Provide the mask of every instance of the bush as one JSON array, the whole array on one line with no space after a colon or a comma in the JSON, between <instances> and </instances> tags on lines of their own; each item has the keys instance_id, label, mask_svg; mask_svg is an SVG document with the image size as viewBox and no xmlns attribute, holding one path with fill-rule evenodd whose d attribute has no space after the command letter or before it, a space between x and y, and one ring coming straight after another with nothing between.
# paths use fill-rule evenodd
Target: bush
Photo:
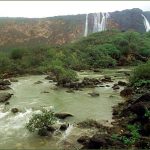
<instances>
[{"instance_id":1,"label":"bush","mask_svg":"<svg viewBox=\"0 0 150 150\"><path fill-rule=\"evenodd\" d=\"M23 55L24 55L24 51L21 49L14 49L11 51L10 58L15 60L18 59L22 59Z\"/></svg>"},{"instance_id":2,"label":"bush","mask_svg":"<svg viewBox=\"0 0 150 150\"><path fill-rule=\"evenodd\" d=\"M122 142L126 145L133 145L140 137L139 130L139 126L135 125L129 125L128 124L127 129L130 133L131 135L131 137L128 137L120 135L114 134L112 135L112 139L121 141Z\"/></svg>"},{"instance_id":3,"label":"bush","mask_svg":"<svg viewBox=\"0 0 150 150\"><path fill-rule=\"evenodd\" d=\"M139 85L139 86L143 84L146 84L150 82L150 62L148 62L146 63L138 66L138 68L137 66L133 72L133 74L131 78L130 79L131 83L135 85Z\"/></svg>"},{"instance_id":4,"label":"bush","mask_svg":"<svg viewBox=\"0 0 150 150\"><path fill-rule=\"evenodd\" d=\"M55 76L58 83L59 84L63 84L68 82L75 81L77 79L77 75L76 72L70 69L67 69L61 66L53 66L53 68L51 68L51 70L54 75Z\"/></svg>"},{"instance_id":5,"label":"bush","mask_svg":"<svg viewBox=\"0 0 150 150\"><path fill-rule=\"evenodd\" d=\"M31 132L39 131L40 130L49 126L49 125L53 125L56 121L56 117L54 116L54 112L50 111L48 111L44 109L41 114L34 114L27 124L26 123L26 128Z\"/></svg>"}]
</instances>

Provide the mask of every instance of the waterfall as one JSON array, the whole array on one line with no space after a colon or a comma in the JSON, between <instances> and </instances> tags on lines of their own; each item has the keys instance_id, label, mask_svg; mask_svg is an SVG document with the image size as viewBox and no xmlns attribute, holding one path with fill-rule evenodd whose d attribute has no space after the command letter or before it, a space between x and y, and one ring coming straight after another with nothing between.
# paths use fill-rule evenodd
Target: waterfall
<instances>
[{"instance_id":1,"label":"waterfall","mask_svg":"<svg viewBox=\"0 0 150 150\"><path fill-rule=\"evenodd\" d=\"M146 17L142 14L142 16L144 19L144 24L146 31L146 32L150 31L150 24Z\"/></svg>"},{"instance_id":2,"label":"waterfall","mask_svg":"<svg viewBox=\"0 0 150 150\"><path fill-rule=\"evenodd\" d=\"M107 29L106 24L107 26L107 18L109 17L109 13L95 13L94 16L94 20L93 33L96 32L98 32L103 31ZM102 18L101 16L102 14Z\"/></svg>"},{"instance_id":3,"label":"waterfall","mask_svg":"<svg viewBox=\"0 0 150 150\"><path fill-rule=\"evenodd\" d=\"M88 14L86 14L86 17L85 28L84 36L87 36L88 32Z\"/></svg>"}]
</instances>

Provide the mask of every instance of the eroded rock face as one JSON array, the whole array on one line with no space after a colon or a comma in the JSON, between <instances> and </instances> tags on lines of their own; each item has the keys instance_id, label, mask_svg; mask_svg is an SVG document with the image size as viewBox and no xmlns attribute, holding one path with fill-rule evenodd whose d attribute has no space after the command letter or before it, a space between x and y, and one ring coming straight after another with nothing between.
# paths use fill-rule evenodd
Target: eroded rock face
<instances>
[{"instance_id":1,"label":"eroded rock face","mask_svg":"<svg viewBox=\"0 0 150 150\"><path fill-rule=\"evenodd\" d=\"M0 102L5 102L9 100L13 94L7 93L0 93Z\"/></svg>"}]
</instances>

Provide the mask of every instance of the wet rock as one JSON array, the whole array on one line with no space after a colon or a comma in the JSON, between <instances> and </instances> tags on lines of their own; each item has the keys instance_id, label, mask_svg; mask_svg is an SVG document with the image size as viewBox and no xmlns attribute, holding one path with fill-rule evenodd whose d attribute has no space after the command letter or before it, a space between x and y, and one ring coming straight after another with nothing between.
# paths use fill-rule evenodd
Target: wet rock
<instances>
[{"instance_id":1,"label":"wet rock","mask_svg":"<svg viewBox=\"0 0 150 150\"><path fill-rule=\"evenodd\" d=\"M118 85L122 86L126 86L127 84L127 83L122 81L118 81Z\"/></svg>"},{"instance_id":2,"label":"wet rock","mask_svg":"<svg viewBox=\"0 0 150 150\"><path fill-rule=\"evenodd\" d=\"M51 80L55 82L56 80L57 79L53 76L49 75L48 76L44 78L47 80Z\"/></svg>"},{"instance_id":3,"label":"wet rock","mask_svg":"<svg viewBox=\"0 0 150 150\"><path fill-rule=\"evenodd\" d=\"M91 92L93 93L87 93L93 97L98 97L100 94L96 92Z\"/></svg>"},{"instance_id":4,"label":"wet rock","mask_svg":"<svg viewBox=\"0 0 150 150\"><path fill-rule=\"evenodd\" d=\"M103 71L99 70L101 69L93 69L93 72L98 72L98 73Z\"/></svg>"},{"instance_id":5,"label":"wet rock","mask_svg":"<svg viewBox=\"0 0 150 150\"><path fill-rule=\"evenodd\" d=\"M7 85L0 85L0 90L7 90L12 89Z\"/></svg>"},{"instance_id":6,"label":"wet rock","mask_svg":"<svg viewBox=\"0 0 150 150\"><path fill-rule=\"evenodd\" d=\"M49 134L48 130L45 128L41 128L40 130L39 128L38 135L43 136L48 136Z\"/></svg>"},{"instance_id":7,"label":"wet rock","mask_svg":"<svg viewBox=\"0 0 150 150\"><path fill-rule=\"evenodd\" d=\"M125 76L130 76L130 73L126 72L124 72Z\"/></svg>"},{"instance_id":8,"label":"wet rock","mask_svg":"<svg viewBox=\"0 0 150 150\"><path fill-rule=\"evenodd\" d=\"M16 113L20 111L19 110L18 108L12 108L11 111L12 113Z\"/></svg>"},{"instance_id":9,"label":"wet rock","mask_svg":"<svg viewBox=\"0 0 150 150\"><path fill-rule=\"evenodd\" d=\"M40 84L44 82L41 81L37 81L33 84Z\"/></svg>"},{"instance_id":10,"label":"wet rock","mask_svg":"<svg viewBox=\"0 0 150 150\"><path fill-rule=\"evenodd\" d=\"M42 91L44 92L40 92L43 93L51 93L47 91Z\"/></svg>"},{"instance_id":11,"label":"wet rock","mask_svg":"<svg viewBox=\"0 0 150 150\"><path fill-rule=\"evenodd\" d=\"M11 82L8 80L0 80L0 85L4 85L3 86L7 85L11 85Z\"/></svg>"},{"instance_id":12,"label":"wet rock","mask_svg":"<svg viewBox=\"0 0 150 150\"><path fill-rule=\"evenodd\" d=\"M121 88L117 85L119 84L114 84L112 88L114 89L112 90L116 90Z\"/></svg>"},{"instance_id":13,"label":"wet rock","mask_svg":"<svg viewBox=\"0 0 150 150\"><path fill-rule=\"evenodd\" d=\"M47 128L47 131L52 132L54 132L56 129L51 125L49 125L45 128Z\"/></svg>"},{"instance_id":14,"label":"wet rock","mask_svg":"<svg viewBox=\"0 0 150 150\"><path fill-rule=\"evenodd\" d=\"M105 136L104 136L100 134L95 134L92 138L91 136L91 140L90 138L88 145L88 148L93 149L98 149L104 147L106 147L107 143L106 139L105 141Z\"/></svg>"},{"instance_id":15,"label":"wet rock","mask_svg":"<svg viewBox=\"0 0 150 150\"><path fill-rule=\"evenodd\" d=\"M68 113L55 113L55 117L56 117L60 119L64 119L69 117L73 117L73 115Z\"/></svg>"},{"instance_id":16,"label":"wet rock","mask_svg":"<svg viewBox=\"0 0 150 150\"><path fill-rule=\"evenodd\" d=\"M77 142L83 145L87 145L88 141L89 143L90 137L88 136L81 136L78 140L77 138Z\"/></svg>"},{"instance_id":17,"label":"wet rock","mask_svg":"<svg viewBox=\"0 0 150 150\"><path fill-rule=\"evenodd\" d=\"M69 124L62 124L60 127L61 132L62 131L65 131L69 126Z\"/></svg>"},{"instance_id":18,"label":"wet rock","mask_svg":"<svg viewBox=\"0 0 150 150\"><path fill-rule=\"evenodd\" d=\"M125 97L131 96L133 93L133 89L129 87L124 88L120 93L120 96Z\"/></svg>"},{"instance_id":19,"label":"wet rock","mask_svg":"<svg viewBox=\"0 0 150 150\"><path fill-rule=\"evenodd\" d=\"M0 102L4 102L10 99L13 94L7 93L0 93Z\"/></svg>"},{"instance_id":20,"label":"wet rock","mask_svg":"<svg viewBox=\"0 0 150 150\"><path fill-rule=\"evenodd\" d=\"M106 87L110 87L110 85L106 85Z\"/></svg>"},{"instance_id":21,"label":"wet rock","mask_svg":"<svg viewBox=\"0 0 150 150\"><path fill-rule=\"evenodd\" d=\"M9 105L11 103L7 101L6 103L5 101L5 105Z\"/></svg>"},{"instance_id":22,"label":"wet rock","mask_svg":"<svg viewBox=\"0 0 150 150\"><path fill-rule=\"evenodd\" d=\"M112 81L110 76L104 76L104 78L100 80L103 82L114 82Z\"/></svg>"},{"instance_id":23,"label":"wet rock","mask_svg":"<svg viewBox=\"0 0 150 150\"><path fill-rule=\"evenodd\" d=\"M74 90L68 89L70 90L65 91L68 93L74 93Z\"/></svg>"},{"instance_id":24,"label":"wet rock","mask_svg":"<svg viewBox=\"0 0 150 150\"><path fill-rule=\"evenodd\" d=\"M16 79L10 78L10 82L18 82L18 80Z\"/></svg>"}]
</instances>

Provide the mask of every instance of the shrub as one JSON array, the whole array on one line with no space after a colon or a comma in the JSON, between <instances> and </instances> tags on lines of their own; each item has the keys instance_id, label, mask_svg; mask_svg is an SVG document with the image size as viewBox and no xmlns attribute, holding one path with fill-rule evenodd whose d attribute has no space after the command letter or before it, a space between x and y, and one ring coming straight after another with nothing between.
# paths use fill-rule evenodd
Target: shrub
<instances>
[{"instance_id":1,"label":"shrub","mask_svg":"<svg viewBox=\"0 0 150 150\"><path fill-rule=\"evenodd\" d=\"M74 81L77 79L77 75L76 72L68 68L69 69L67 69L62 66L59 66L55 65L57 66L52 66L51 70L54 75L55 76L58 83L59 84L63 84L69 82Z\"/></svg>"},{"instance_id":2,"label":"shrub","mask_svg":"<svg viewBox=\"0 0 150 150\"><path fill-rule=\"evenodd\" d=\"M23 55L24 55L24 51L21 49L14 49L11 51L10 58L11 58L15 60L18 59L22 59Z\"/></svg>"},{"instance_id":3,"label":"shrub","mask_svg":"<svg viewBox=\"0 0 150 150\"><path fill-rule=\"evenodd\" d=\"M133 72L133 74L131 78L130 79L131 83L135 85L136 86L140 86L146 84L150 82L150 62L147 62L147 63L140 65L138 67L137 66Z\"/></svg>"},{"instance_id":4,"label":"shrub","mask_svg":"<svg viewBox=\"0 0 150 150\"><path fill-rule=\"evenodd\" d=\"M26 123L26 128L31 132L39 131L39 130L44 128L50 125L53 125L56 121L56 119L54 115L54 112L50 111L48 111L44 109L43 111L42 109L42 113L38 114L34 114L27 124Z\"/></svg>"},{"instance_id":5,"label":"shrub","mask_svg":"<svg viewBox=\"0 0 150 150\"><path fill-rule=\"evenodd\" d=\"M116 140L120 140L122 142L126 145L133 145L140 137L139 130L139 126L135 125L129 125L128 124L127 129L131 134L131 137L128 137L115 134L112 135L112 139Z\"/></svg>"}]
</instances>

